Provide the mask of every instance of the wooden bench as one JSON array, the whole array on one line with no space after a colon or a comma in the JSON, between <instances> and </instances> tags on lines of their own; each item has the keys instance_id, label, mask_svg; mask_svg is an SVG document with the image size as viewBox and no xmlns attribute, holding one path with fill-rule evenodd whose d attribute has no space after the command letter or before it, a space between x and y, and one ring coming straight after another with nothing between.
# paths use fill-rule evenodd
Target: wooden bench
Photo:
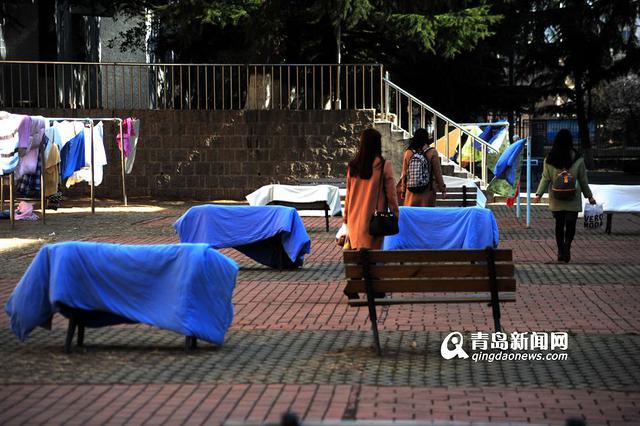
<instances>
[{"instance_id":1,"label":"wooden bench","mask_svg":"<svg viewBox=\"0 0 640 426\"><path fill-rule=\"evenodd\" d=\"M347 279L345 293L350 294L364 293L365 299L349 299L349 306L368 306L371 324L378 355L382 354L377 326L376 306L403 304L428 303L487 303L492 307L494 323L496 331L501 331L500 320L500 302L515 302L516 283L511 250L501 250L488 248L484 250L399 250L389 251L361 249L344 251L345 275ZM374 298L375 293L412 293L411 297L388 298ZM427 297L419 293L439 293Z\"/></svg>"},{"instance_id":2,"label":"wooden bench","mask_svg":"<svg viewBox=\"0 0 640 426\"><path fill-rule=\"evenodd\" d=\"M477 187L467 187L466 185L459 187L447 187L447 198L443 199L442 193L438 192L436 195L436 207L475 207L477 204Z\"/></svg>"},{"instance_id":3,"label":"wooden bench","mask_svg":"<svg viewBox=\"0 0 640 426\"><path fill-rule=\"evenodd\" d=\"M306 202L294 202L274 200L270 202L269 201L268 205L277 205L289 207L294 208L299 211L302 210L324 210L325 214L326 232L329 232L329 213L330 207L326 201Z\"/></svg>"}]
</instances>

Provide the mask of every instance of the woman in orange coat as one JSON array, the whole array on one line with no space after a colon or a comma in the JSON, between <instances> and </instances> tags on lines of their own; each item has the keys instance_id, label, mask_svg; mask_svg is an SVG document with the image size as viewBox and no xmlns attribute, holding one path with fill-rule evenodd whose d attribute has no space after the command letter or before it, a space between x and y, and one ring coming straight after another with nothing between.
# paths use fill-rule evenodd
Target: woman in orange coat
<instances>
[{"instance_id":1,"label":"woman in orange coat","mask_svg":"<svg viewBox=\"0 0 640 426\"><path fill-rule=\"evenodd\" d=\"M440 190L446 199L446 187L443 180L442 172L438 153L435 147L428 147L430 139L428 133L425 129L420 128L415 132L410 144L404 155L402 173L400 180L399 196L403 202L403 206L424 207L435 207L436 203L436 190ZM407 189L407 183L409 164L414 153L422 153L426 159L429 165L430 175L428 186L421 192L413 192Z\"/></svg>"},{"instance_id":2,"label":"woman in orange coat","mask_svg":"<svg viewBox=\"0 0 640 426\"><path fill-rule=\"evenodd\" d=\"M343 217L348 229L348 235L347 240L351 249L367 248L372 249L381 249L383 244L383 237L369 235L369 223L375 209L382 211L385 206L385 195L390 210L399 216L399 211L391 162L386 161L382 158L381 147L381 135L377 130L370 128L362 132L356 157L349 163L347 174L347 189ZM382 187L380 186L381 178L382 173ZM384 170L382 167L384 161Z\"/></svg>"}]
</instances>

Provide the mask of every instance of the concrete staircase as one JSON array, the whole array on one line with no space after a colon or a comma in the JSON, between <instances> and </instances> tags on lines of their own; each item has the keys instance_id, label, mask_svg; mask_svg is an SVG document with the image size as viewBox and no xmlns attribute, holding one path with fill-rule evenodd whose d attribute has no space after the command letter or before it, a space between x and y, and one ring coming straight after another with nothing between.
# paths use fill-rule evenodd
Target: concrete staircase
<instances>
[{"instance_id":1,"label":"concrete staircase","mask_svg":"<svg viewBox=\"0 0 640 426\"><path fill-rule=\"evenodd\" d=\"M379 118L374 121L374 127L382 134L382 147L383 155L387 160L392 162L394 169L394 177L396 181L400 179L402 168L402 159L411 137L409 133L391 121ZM447 158L441 153L439 153L443 175L472 180L482 189L481 181L473 176L472 174ZM448 188L448 196L446 200L442 198L442 194L437 194L437 206L442 207L460 207L464 204L462 194L462 188ZM467 195L467 206L474 206L476 195L470 191Z\"/></svg>"}]
</instances>

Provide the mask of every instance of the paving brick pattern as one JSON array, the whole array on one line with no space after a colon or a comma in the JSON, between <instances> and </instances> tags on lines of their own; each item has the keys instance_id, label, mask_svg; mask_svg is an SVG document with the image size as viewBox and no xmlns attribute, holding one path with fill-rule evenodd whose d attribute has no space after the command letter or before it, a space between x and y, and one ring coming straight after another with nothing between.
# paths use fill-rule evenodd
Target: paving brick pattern
<instances>
[{"instance_id":1,"label":"paving brick pattern","mask_svg":"<svg viewBox=\"0 0 640 426\"><path fill-rule=\"evenodd\" d=\"M70 423L87 424L221 424L275 420L289 408L309 420L441 420L445 421L562 424L568 415L584 416L590 424L640 424L640 338L640 266L640 216L615 215L613 235L579 227L570 265L555 262L554 222L544 206L534 206L532 229L524 229L524 220L515 218L513 209L492 206L501 231L501 247L513 249L518 283L517 302L503 305L502 322L506 331L569 331L569 349L566 361L499 361L443 360L438 353L443 338L449 331L492 331L491 311L484 305L409 305L384 308L378 313L384 356L375 357L366 309L349 308L344 302L342 254L332 238L342 219L331 218L331 233L324 232L324 218L303 218L313 246L302 269L280 272L265 268L232 249L220 250L242 266L234 294L235 318L222 349L206 344L192 354L184 355L182 336L143 325L118 326L87 331L86 348L67 355L61 350L67 321L56 315L51 331L38 329L22 344L10 332L8 318L0 315L0 424ZM0 302L4 303L41 244L72 239L130 244L170 244L179 241L171 225L189 207L189 203L144 202L122 209L117 203L99 199L99 212L93 216L78 208L64 209L48 216L47 225L20 223L13 232L0 222Z\"/></svg>"},{"instance_id":2,"label":"paving brick pattern","mask_svg":"<svg viewBox=\"0 0 640 426\"><path fill-rule=\"evenodd\" d=\"M40 386L28 385L12 386L12 393L0 402L0 421L6 425L31 424L47 422L55 424L156 424L165 423L210 424L277 421L282 413L292 410L307 418L328 421L352 418L356 411L360 420L378 420L382 418L397 420L433 419L458 421L515 422L536 422L548 424L564 424L564 419L585 413L593 424L628 424L640 414L640 405L635 395L624 392L560 390L555 389L453 388L442 387L419 389L411 387L386 387L350 385L227 384L216 385L167 384L163 385L46 385ZM30 405L28 411L20 408L26 404Z\"/></svg>"},{"instance_id":3,"label":"paving brick pattern","mask_svg":"<svg viewBox=\"0 0 640 426\"><path fill-rule=\"evenodd\" d=\"M636 355L640 350L640 337L621 335L596 336L583 334L569 336L568 360L554 362L530 361L473 362L469 359L444 360L439 354L440 345L447 333L427 332L381 332L381 340L384 354L379 358L372 349L372 333L361 331L251 331L237 330L229 332L223 348L205 345L194 354L185 355L182 351L183 337L173 333L140 326L132 329L114 328L87 331L86 340L87 347L72 355L63 354L64 330L39 331L32 336L35 343L16 345L13 337L5 329L0 334L2 374L2 384L47 383L99 384L104 383L215 383L364 384L382 386L415 386L419 387L450 386L462 387L473 386L528 387L636 391L640 378Z\"/></svg>"}]
</instances>

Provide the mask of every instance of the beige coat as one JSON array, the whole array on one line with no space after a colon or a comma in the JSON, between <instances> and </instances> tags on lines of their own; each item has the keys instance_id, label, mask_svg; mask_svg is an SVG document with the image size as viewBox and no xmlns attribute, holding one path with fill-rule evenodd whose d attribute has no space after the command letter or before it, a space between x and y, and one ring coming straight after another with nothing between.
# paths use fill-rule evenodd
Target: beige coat
<instances>
[{"instance_id":1,"label":"beige coat","mask_svg":"<svg viewBox=\"0 0 640 426\"><path fill-rule=\"evenodd\" d=\"M386 193L389 209L399 216L399 211L393 174L393 168L391 162L385 160L383 180L383 188L379 191L381 167L381 160L379 156L374 160L372 177L368 179L362 179L358 177L351 177L348 171L347 176L347 189L344 210L344 222L348 228L348 239L351 249L367 248L372 249L381 249L383 244L383 237L375 237L369 234L369 222L375 209L384 210L384 194Z\"/></svg>"},{"instance_id":2,"label":"beige coat","mask_svg":"<svg viewBox=\"0 0 640 426\"><path fill-rule=\"evenodd\" d=\"M445 188L440 161L436 148L429 150L426 154L427 161L430 161L431 169L431 183L427 189L421 193L415 193L411 192L406 189L406 177L410 159L414 152L408 148L405 152L403 162L400 192L404 194L403 205L417 207L435 207L436 203L436 190L442 192Z\"/></svg>"}]
</instances>

